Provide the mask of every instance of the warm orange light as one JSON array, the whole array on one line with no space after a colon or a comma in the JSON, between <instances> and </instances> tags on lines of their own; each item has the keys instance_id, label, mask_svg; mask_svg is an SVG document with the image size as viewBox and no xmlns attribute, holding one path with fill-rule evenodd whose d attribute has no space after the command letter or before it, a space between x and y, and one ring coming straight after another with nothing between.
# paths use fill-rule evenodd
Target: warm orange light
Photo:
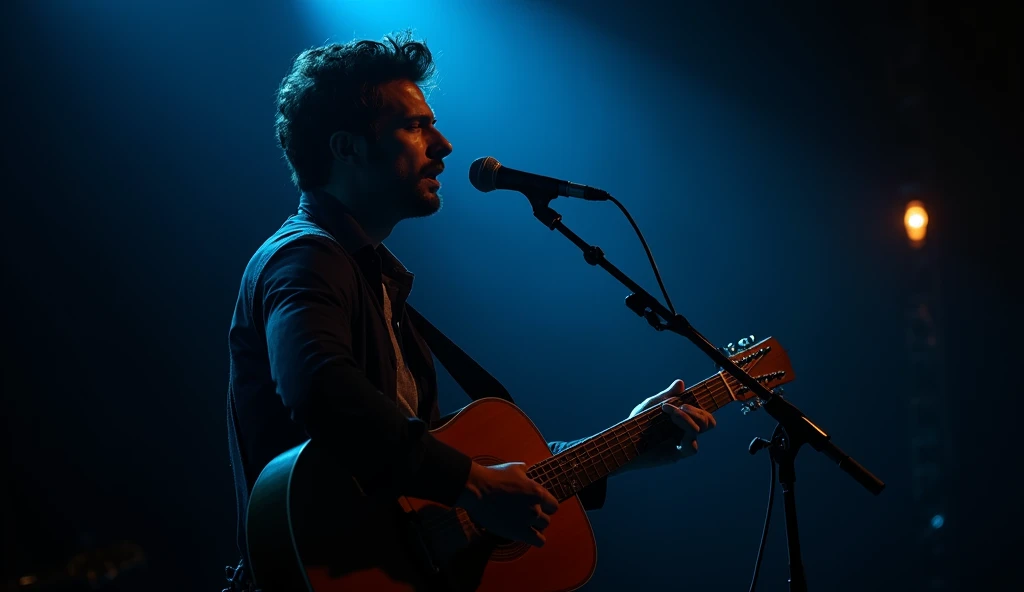
<instances>
[{"instance_id":1,"label":"warm orange light","mask_svg":"<svg viewBox=\"0 0 1024 592\"><path fill-rule=\"evenodd\" d=\"M911 241L918 243L924 240L926 234L928 221L928 216L922 202L916 200L910 202L907 206L904 218L904 221L907 234Z\"/></svg>"}]
</instances>

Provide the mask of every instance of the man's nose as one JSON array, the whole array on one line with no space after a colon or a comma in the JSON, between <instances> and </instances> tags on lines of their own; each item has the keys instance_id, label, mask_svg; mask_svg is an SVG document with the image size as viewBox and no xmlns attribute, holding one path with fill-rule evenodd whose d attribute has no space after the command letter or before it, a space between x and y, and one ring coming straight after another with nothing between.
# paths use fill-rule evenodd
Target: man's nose
<instances>
[{"instance_id":1,"label":"man's nose","mask_svg":"<svg viewBox=\"0 0 1024 592\"><path fill-rule=\"evenodd\" d=\"M438 133L438 140L431 145L428 156L432 159L438 159L443 158L449 155L453 152L453 146L443 134Z\"/></svg>"}]
</instances>

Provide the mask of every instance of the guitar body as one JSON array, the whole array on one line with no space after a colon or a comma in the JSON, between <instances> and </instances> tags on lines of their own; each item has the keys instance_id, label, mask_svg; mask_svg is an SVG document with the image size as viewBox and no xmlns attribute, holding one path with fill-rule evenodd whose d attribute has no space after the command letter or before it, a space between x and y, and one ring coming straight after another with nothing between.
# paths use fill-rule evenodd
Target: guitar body
<instances>
[{"instance_id":1,"label":"guitar body","mask_svg":"<svg viewBox=\"0 0 1024 592\"><path fill-rule=\"evenodd\" d=\"M508 541L477 531L465 512L414 498L380 499L366 495L354 478L338 470L325 451L311 441L277 456L262 472L251 494L246 523L250 565L257 587L266 592L338 592L361 591L398 592L469 591L492 592L550 592L574 590L588 582L596 567L596 542L586 514L576 496L563 501L545 532L546 544L539 548ZM517 407L501 399L477 399L432 434L485 466L520 460L529 467L551 456L548 445L530 419Z\"/></svg>"}]
</instances>

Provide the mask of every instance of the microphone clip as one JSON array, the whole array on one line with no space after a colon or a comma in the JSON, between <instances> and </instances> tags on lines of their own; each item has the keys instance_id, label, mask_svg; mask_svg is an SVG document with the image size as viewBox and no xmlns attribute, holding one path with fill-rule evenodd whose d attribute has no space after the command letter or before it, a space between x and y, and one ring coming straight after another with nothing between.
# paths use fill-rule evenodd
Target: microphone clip
<instances>
[{"instance_id":1,"label":"microphone clip","mask_svg":"<svg viewBox=\"0 0 1024 592\"><path fill-rule=\"evenodd\" d=\"M668 325L661 320L657 314L645 302L643 297L634 292L626 297L625 302L626 306L635 313L646 320L648 324L658 331L663 331L667 329Z\"/></svg>"}]
</instances>

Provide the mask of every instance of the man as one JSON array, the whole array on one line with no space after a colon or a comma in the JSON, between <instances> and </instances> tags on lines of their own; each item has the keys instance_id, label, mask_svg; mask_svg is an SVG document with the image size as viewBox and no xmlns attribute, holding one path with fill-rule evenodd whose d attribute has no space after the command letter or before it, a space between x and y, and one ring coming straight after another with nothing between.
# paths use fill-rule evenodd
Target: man
<instances>
[{"instance_id":1,"label":"man","mask_svg":"<svg viewBox=\"0 0 1024 592\"><path fill-rule=\"evenodd\" d=\"M258 249L245 271L230 331L229 437L239 514L238 545L245 558L244 513L254 482L265 465L277 455L311 438L324 442L337 454L338 462L371 491L385 496L407 495L465 508L477 524L509 539L543 546L544 531L558 503L546 489L527 477L522 462L485 467L432 437L427 428L439 419L436 382L430 350L412 324L405 306L413 277L382 244L400 220L431 215L441 207L437 177L453 147L440 131L419 85L429 82L434 68L428 47L402 35L379 42L364 41L313 48L300 54L279 88L276 131L300 194L299 211ZM713 427L716 421L704 410L685 405L681 408L662 405L680 429L680 444L649 453L641 460L645 467L672 462L696 452L696 435ZM606 483L602 480L579 493L587 509L602 505ZM637 405L631 416L684 391L677 380L669 388ZM571 444L555 441L549 445L555 452Z\"/></svg>"}]
</instances>

